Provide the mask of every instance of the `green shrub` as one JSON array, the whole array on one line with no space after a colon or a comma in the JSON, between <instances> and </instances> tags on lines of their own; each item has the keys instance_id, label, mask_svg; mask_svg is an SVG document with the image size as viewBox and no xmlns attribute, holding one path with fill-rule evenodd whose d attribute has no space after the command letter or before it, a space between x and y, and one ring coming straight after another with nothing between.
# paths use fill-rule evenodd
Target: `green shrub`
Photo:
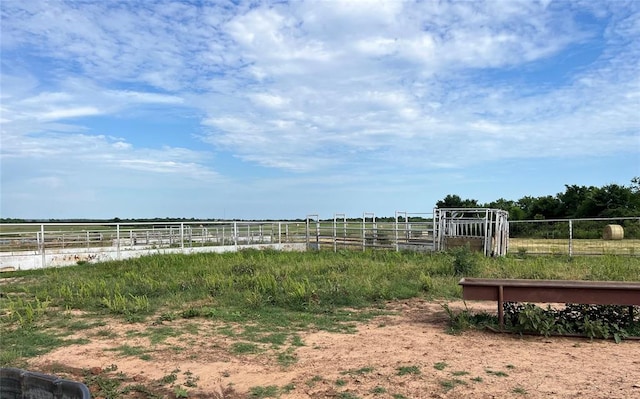
<instances>
[{"instance_id":1,"label":"green shrub","mask_svg":"<svg viewBox=\"0 0 640 399\"><path fill-rule=\"evenodd\" d=\"M478 259L477 254L471 251L469 244L461 247L452 249L449 251L454 258L453 263L454 274L458 276L470 276L474 275L478 266Z\"/></svg>"}]
</instances>

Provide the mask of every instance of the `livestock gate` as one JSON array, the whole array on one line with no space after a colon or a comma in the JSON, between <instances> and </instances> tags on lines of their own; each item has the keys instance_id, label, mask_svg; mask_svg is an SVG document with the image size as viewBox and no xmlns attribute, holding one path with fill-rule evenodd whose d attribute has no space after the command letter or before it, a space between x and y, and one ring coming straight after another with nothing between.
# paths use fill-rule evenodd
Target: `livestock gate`
<instances>
[{"instance_id":1,"label":"livestock gate","mask_svg":"<svg viewBox=\"0 0 640 399\"><path fill-rule=\"evenodd\" d=\"M509 228L507 211L497 209L477 208L434 208L434 246L436 251L440 251L467 245L473 250L481 251L487 256L505 256L508 250Z\"/></svg>"},{"instance_id":2,"label":"livestock gate","mask_svg":"<svg viewBox=\"0 0 640 399\"><path fill-rule=\"evenodd\" d=\"M336 213L332 219L321 220L317 214L307 216L306 227L307 249L332 248L335 252L339 249L392 249L398 251L404 250L424 252L443 251L449 249L468 245L471 250L481 252L488 256L505 256L508 248L508 212L502 210L481 208L441 209L435 208L433 214L401 212L397 211L394 218L376 218L375 213L365 212L359 218L348 218L346 214Z\"/></svg>"}]
</instances>

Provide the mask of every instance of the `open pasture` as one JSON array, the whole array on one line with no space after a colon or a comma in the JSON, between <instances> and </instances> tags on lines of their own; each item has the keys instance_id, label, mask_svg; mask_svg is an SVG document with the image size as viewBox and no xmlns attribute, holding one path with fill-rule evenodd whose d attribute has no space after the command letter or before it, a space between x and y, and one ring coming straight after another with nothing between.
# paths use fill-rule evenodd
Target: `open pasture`
<instances>
[{"instance_id":1,"label":"open pasture","mask_svg":"<svg viewBox=\"0 0 640 399\"><path fill-rule=\"evenodd\" d=\"M154 397L249 398L262 397L307 398L542 397L633 398L640 390L639 348L637 341L610 341L501 335L471 330L458 335L447 334L449 317L441 305L448 303L452 310L461 311L459 276L604 280L640 281L640 259L633 257L522 257L488 258L472 253L423 254L386 251L329 251L294 253L267 251L242 251L235 253L156 256L90 265L1 274L0 363L58 374L87 383L95 397L126 398ZM494 311L494 303L468 303L472 309Z\"/></svg>"},{"instance_id":2,"label":"open pasture","mask_svg":"<svg viewBox=\"0 0 640 399\"><path fill-rule=\"evenodd\" d=\"M546 239L524 238L509 238L509 253L515 254L519 253L538 254L571 255L617 255L636 256L640 255L640 239L634 239L613 240L593 239Z\"/></svg>"}]
</instances>

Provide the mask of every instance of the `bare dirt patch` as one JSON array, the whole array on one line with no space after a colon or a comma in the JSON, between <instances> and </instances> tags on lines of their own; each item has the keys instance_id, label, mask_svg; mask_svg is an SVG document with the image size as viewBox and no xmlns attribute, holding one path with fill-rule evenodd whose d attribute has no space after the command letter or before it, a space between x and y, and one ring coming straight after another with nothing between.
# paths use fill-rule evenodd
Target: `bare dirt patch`
<instances>
[{"instance_id":1,"label":"bare dirt patch","mask_svg":"<svg viewBox=\"0 0 640 399\"><path fill-rule=\"evenodd\" d=\"M296 358L289 366L278 361L277 356L282 350L266 350L258 353L236 354L229 350L237 340L220 332L218 324L206 321L183 320L163 323L161 327L184 328L183 333L155 343L142 333L157 326L112 322L107 326L79 333L90 340L88 344L65 347L32 360L29 366L35 370L62 370L81 381L87 370L97 373L114 366L133 383L148 386L164 387L166 396L175 395L174 386L187 387L188 397L232 398L258 396L255 387L276 387L281 398L532 398L640 398L640 341L625 341L620 344L609 341L554 337L550 338L499 334L481 331L471 331L458 335L446 334L447 315L440 304L417 299L390 303L386 306L392 313L358 325L356 333L349 334L314 331L299 334L304 345L292 348L290 355ZM495 310L489 303L467 303L474 310ZM188 323L198 323L197 332L188 333ZM453 309L462 309L464 304L458 302L448 304ZM142 397L139 392L133 392L129 397ZM176 381L169 382L168 376L173 375Z\"/></svg>"}]
</instances>

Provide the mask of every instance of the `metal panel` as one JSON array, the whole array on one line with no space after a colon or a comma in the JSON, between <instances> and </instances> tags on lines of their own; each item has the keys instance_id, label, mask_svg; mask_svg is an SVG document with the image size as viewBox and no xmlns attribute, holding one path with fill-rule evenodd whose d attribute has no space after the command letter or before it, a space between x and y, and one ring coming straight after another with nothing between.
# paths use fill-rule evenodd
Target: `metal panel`
<instances>
[{"instance_id":1,"label":"metal panel","mask_svg":"<svg viewBox=\"0 0 640 399\"><path fill-rule=\"evenodd\" d=\"M640 305L640 282L583 281L565 280L537 280L515 279L486 279L462 278L459 283L463 288L463 300L492 300L497 301L500 327L504 325L503 314L503 305L504 301L513 302L569 303L607 305Z\"/></svg>"}]
</instances>

